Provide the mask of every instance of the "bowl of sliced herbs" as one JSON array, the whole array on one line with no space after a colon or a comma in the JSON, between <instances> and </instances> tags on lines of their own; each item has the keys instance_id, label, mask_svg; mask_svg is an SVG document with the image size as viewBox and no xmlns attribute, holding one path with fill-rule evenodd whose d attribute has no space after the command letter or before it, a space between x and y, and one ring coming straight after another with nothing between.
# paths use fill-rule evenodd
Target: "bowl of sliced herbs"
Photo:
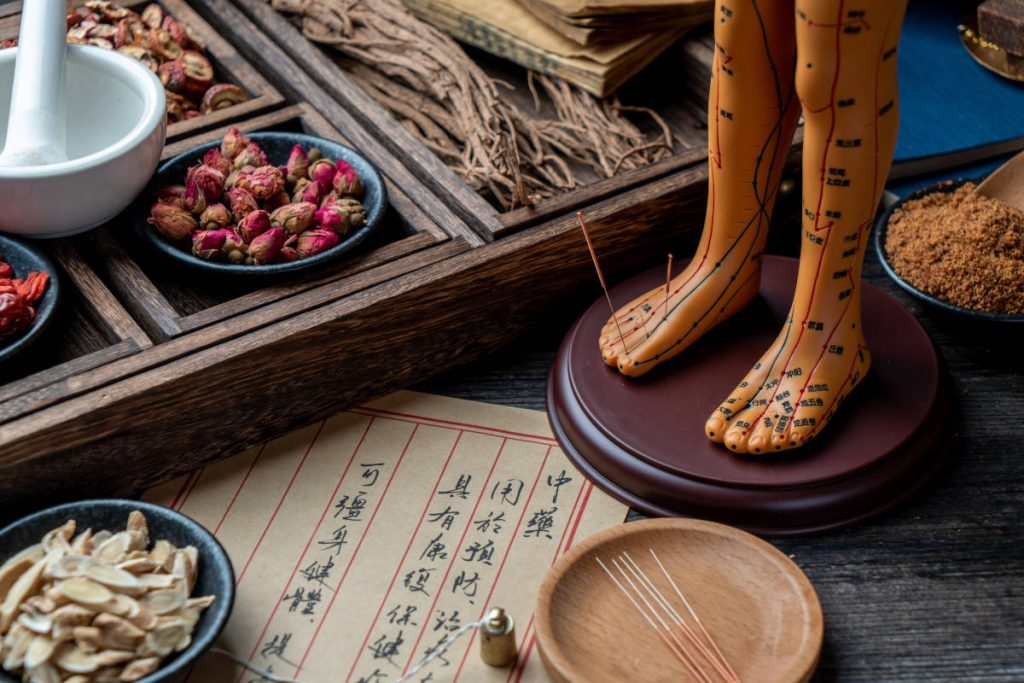
<instances>
[{"instance_id":1,"label":"bowl of sliced herbs","mask_svg":"<svg viewBox=\"0 0 1024 683\"><path fill-rule=\"evenodd\" d=\"M186 266L213 274L237 276L268 276L314 268L354 249L379 227L387 205L384 181L370 162L355 150L330 140L294 132L262 132L246 135L232 127L223 139L192 148L162 164L136 215L135 228L140 237L164 256Z\"/></svg>"}]
</instances>

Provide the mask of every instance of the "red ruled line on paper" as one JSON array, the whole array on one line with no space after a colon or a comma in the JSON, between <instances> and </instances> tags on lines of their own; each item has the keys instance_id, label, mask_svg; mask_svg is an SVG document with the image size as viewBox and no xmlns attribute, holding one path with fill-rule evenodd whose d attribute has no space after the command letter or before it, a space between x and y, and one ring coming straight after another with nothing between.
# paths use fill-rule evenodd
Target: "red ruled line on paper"
<instances>
[{"instance_id":1,"label":"red ruled line on paper","mask_svg":"<svg viewBox=\"0 0 1024 683\"><path fill-rule=\"evenodd\" d=\"M206 468L200 468L193 471L186 482L180 498L175 500L176 506L172 504L172 508L180 512L191 495Z\"/></svg>"},{"instance_id":2,"label":"red ruled line on paper","mask_svg":"<svg viewBox=\"0 0 1024 683\"><path fill-rule=\"evenodd\" d=\"M178 503L181 497L187 489L193 477L198 473L195 469L186 475L179 490L172 500L168 507L173 510L177 510Z\"/></svg>"},{"instance_id":3,"label":"red ruled line on paper","mask_svg":"<svg viewBox=\"0 0 1024 683\"><path fill-rule=\"evenodd\" d=\"M522 522L528 509L553 447L549 445L537 470L537 475L522 509L502 559L483 605L479 618L481 620L489 608L490 602L514 543L518 537ZM473 630L452 682L456 683L461 673L476 637L476 630Z\"/></svg>"},{"instance_id":4,"label":"red ruled line on paper","mask_svg":"<svg viewBox=\"0 0 1024 683\"><path fill-rule=\"evenodd\" d=\"M457 436L434 485L431 493L427 500L414 530L411 535L406 548L396 567L395 572L382 599L377 611L357 652L354 660L345 680L351 679L369 640L397 579L402 569L409 552L417 536L435 495L446 472L454 454L461 440L463 432L460 431Z\"/></svg>"},{"instance_id":5,"label":"red ruled line on paper","mask_svg":"<svg viewBox=\"0 0 1024 683\"><path fill-rule=\"evenodd\" d=\"M278 609L298 571L315 536L349 471L351 466L362 447L368 433L375 419L371 417L345 466L337 483L331 494L317 523L313 527L309 537L292 570L260 634L248 659L251 662L271 625ZM236 681L240 680L244 672L240 671Z\"/></svg>"},{"instance_id":6,"label":"red ruled line on paper","mask_svg":"<svg viewBox=\"0 0 1024 683\"><path fill-rule=\"evenodd\" d=\"M415 435L420 425L415 425L378 500L363 532L349 560L343 573L335 587L325 610L319 621L311 639L292 677L298 677L314 645L342 587L359 553L363 543L369 533L378 512L403 461L409 449ZM255 654L255 649L250 658Z\"/></svg>"},{"instance_id":7,"label":"red ruled line on paper","mask_svg":"<svg viewBox=\"0 0 1024 683\"><path fill-rule=\"evenodd\" d=\"M322 421L304 454L297 465L295 470L266 525L249 556L241 572L236 580L236 586L240 585L253 559L258 551L289 492L300 471L320 434L322 431L326 421Z\"/></svg>"},{"instance_id":8,"label":"red ruled line on paper","mask_svg":"<svg viewBox=\"0 0 1024 683\"><path fill-rule=\"evenodd\" d=\"M256 464L266 447L266 442L260 446L258 451L247 469L245 474L238 486L232 498L215 528L213 534L217 536L223 524L228 516L241 492L248 480Z\"/></svg>"},{"instance_id":9,"label":"red ruled line on paper","mask_svg":"<svg viewBox=\"0 0 1024 683\"><path fill-rule=\"evenodd\" d=\"M408 421L421 424L428 424L463 431L507 438L511 440L533 442L538 442L544 445L558 446L557 442L553 437L527 433L517 432L476 424L453 421L373 408L360 407L349 411L359 414L387 416L392 419Z\"/></svg>"},{"instance_id":10,"label":"red ruled line on paper","mask_svg":"<svg viewBox=\"0 0 1024 683\"><path fill-rule=\"evenodd\" d=\"M484 484L471 512L467 519L467 524L458 542L455 546L456 550L452 555L452 559L448 566L436 592L430 607L426 613L428 619L433 612L444 588L451 571L458 558L458 549L462 548L467 534L471 526L471 521L476 515L479 505L488 486L494 471L503 453L508 440L503 438L498 451L493 461ZM430 622L426 621L411 649L409 657L402 671L403 676L410 666L424 634Z\"/></svg>"},{"instance_id":11,"label":"red ruled line on paper","mask_svg":"<svg viewBox=\"0 0 1024 683\"><path fill-rule=\"evenodd\" d=\"M586 492L583 496L583 503L574 521L571 513L570 518L572 532L566 541L566 533L570 527L570 522L566 525L559 543L559 548L556 552L551 564L554 565L558 558L568 552L590 499L590 495L593 489L593 483L586 480L577 495L573 508L573 514L580 500L580 496ZM520 682L525 672L526 666L532 651L535 639L533 632L533 627L535 615L532 613L523 633L519 657L514 664L507 677L506 683L510 683L514 679L516 683ZM564 540L565 546L561 548Z\"/></svg>"}]
</instances>

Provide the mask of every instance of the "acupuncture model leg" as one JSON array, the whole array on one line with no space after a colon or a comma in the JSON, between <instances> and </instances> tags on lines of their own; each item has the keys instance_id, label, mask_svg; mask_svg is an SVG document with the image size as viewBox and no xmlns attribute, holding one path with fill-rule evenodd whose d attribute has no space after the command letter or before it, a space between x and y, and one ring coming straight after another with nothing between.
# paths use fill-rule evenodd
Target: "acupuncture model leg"
<instances>
[{"instance_id":1,"label":"acupuncture model leg","mask_svg":"<svg viewBox=\"0 0 1024 683\"><path fill-rule=\"evenodd\" d=\"M715 37L716 45L708 107L709 135L709 192L704 228L697 250L690 264L670 281L666 305L666 287L662 285L620 309L604 328L599 341L604 360L629 376L641 375L683 350L710 329L746 305L758 292L761 256L781 171L799 112L793 81L795 42L791 0L716 0Z\"/></svg>"},{"instance_id":2,"label":"acupuncture model leg","mask_svg":"<svg viewBox=\"0 0 1024 683\"><path fill-rule=\"evenodd\" d=\"M899 0L799 0L796 11L798 56L796 85L804 116L802 244L797 285L791 310L777 339L705 425L707 436L737 452L764 453L798 447L818 434L870 367L870 356L863 337L861 319L861 270L870 228L891 163L897 128L896 46L906 4Z\"/></svg>"}]
</instances>

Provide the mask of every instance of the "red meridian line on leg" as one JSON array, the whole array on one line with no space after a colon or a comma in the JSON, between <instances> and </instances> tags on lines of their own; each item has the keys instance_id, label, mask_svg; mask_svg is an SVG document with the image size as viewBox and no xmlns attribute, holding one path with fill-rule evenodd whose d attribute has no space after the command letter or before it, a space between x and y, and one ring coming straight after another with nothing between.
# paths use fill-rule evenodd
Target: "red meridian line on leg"
<instances>
[{"instance_id":1,"label":"red meridian line on leg","mask_svg":"<svg viewBox=\"0 0 1024 683\"><path fill-rule=\"evenodd\" d=\"M486 478L474 507L467 519L467 524L458 542L455 547L456 549L436 592L430 607L426 613L428 619L433 612L444 588L448 577L457 559L458 552L461 548L486 489L507 443L507 439L503 439ZM406 673L411 664L427 626L429 622L425 622L423 628L410 651L410 655L402 671L402 676Z\"/></svg>"},{"instance_id":2,"label":"red meridian line on leg","mask_svg":"<svg viewBox=\"0 0 1024 683\"><path fill-rule=\"evenodd\" d=\"M482 619L486 613L492 597L514 543L516 539L527 509L528 508L553 447L549 446L537 471L537 475L526 500L511 536L509 543L506 549L491 586L478 619ZM476 634L475 629L471 635L459 665L452 683L457 682L473 644Z\"/></svg>"},{"instance_id":3,"label":"red meridian line on leg","mask_svg":"<svg viewBox=\"0 0 1024 683\"><path fill-rule=\"evenodd\" d=\"M256 464L266 447L266 443L263 443L247 469L247 470L237 489L214 530L214 536L217 536L223 524L249 478Z\"/></svg>"},{"instance_id":4,"label":"red meridian line on leg","mask_svg":"<svg viewBox=\"0 0 1024 683\"><path fill-rule=\"evenodd\" d=\"M298 474L305 462L326 421L322 421L317 431L299 462L281 497L274 510L249 557L246 562L236 581L236 587L241 583L255 555L258 551L262 543L291 488Z\"/></svg>"},{"instance_id":5,"label":"red meridian line on leg","mask_svg":"<svg viewBox=\"0 0 1024 683\"><path fill-rule=\"evenodd\" d=\"M268 521L241 574L236 582L236 586L240 584L242 578L263 541L271 526L300 470L326 424L326 420L323 420L309 444L287 487L281 497L271 517ZM294 570L286 583L281 595L277 601L247 660L251 663L276 613L277 609L294 575ZM235 679L237 683L241 680L246 670L241 669ZM373 421L372 417L363 433L363 439ZM361 438L359 445L363 444ZM298 560L301 562L302 554ZM354 451L352 458L356 455Z\"/></svg>"},{"instance_id":6,"label":"red meridian line on leg","mask_svg":"<svg viewBox=\"0 0 1024 683\"><path fill-rule=\"evenodd\" d=\"M446 471L461 439L463 432L460 431L457 436L425 505L401 559L398 563L394 574L360 647L357 651L356 657L345 679L346 682L350 680L360 660L361 653L363 652L391 592L404 563L423 522Z\"/></svg>"},{"instance_id":7,"label":"red meridian line on leg","mask_svg":"<svg viewBox=\"0 0 1024 683\"><path fill-rule=\"evenodd\" d=\"M829 132L825 143L820 176L819 195L814 220L813 229L815 233L819 231L818 223L824 196L825 180L824 176L830 147L836 124L835 105L835 98L840 72L840 31L837 25L836 36L836 65L831 90L830 102L829 107L832 113ZM817 285L825 258L825 254L831 237L832 227L824 226L828 228L819 255L815 276L798 334L791 351L782 369L781 377L784 377L795 354L803 335L815 298ZM751 427L742 432L746 434L757 425L770 408L782 384L781 379L773 389L772 394L762 410L755 419L750 422ZM840 21L843 9L843 0L839 1L838 8ZM788 421L786 431L788 431L791 421Z\"/></svg>"},{"instance_id":8,"label":"red meridian line on leg","mask_svg":"<svg viewBox=\"0 0 1024 683\"><path fill-rule=\"evenodd\" d=\"M420 425L416 425L413 430L399 457L384 489L374 508L373 512L346 566L345 570L335 586L326 608L318 623L310 642L293 674L293 678L297 678L307 659L312 649L354 562L369 531L394 479Z\"/></svg>"}]
</instances>

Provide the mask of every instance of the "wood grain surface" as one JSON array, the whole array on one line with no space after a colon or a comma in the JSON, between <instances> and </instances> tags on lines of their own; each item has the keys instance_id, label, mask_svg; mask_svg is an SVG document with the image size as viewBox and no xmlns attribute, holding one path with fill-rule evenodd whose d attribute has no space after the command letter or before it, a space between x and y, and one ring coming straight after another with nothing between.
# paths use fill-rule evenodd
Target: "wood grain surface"
<instances>
[{"instance_id":1,"label":"wood grain surface","mask_svg":"<svg viewBox=\"0 0 1024 683\"><path fill-rule=\"evenodd\" d=\"M712 642L702 641L707 652L716 647L743 683L803 683L809 679L818 660L823 636L823 618L818 598L804 573L780 551L753 535L725 525L694 519L653 519L610 528L588 537L563 556L544 577L535 608L538 650L555 683L617 683L627 680L669 683L693 678L646 619L658 617L668 625L694 667L716 682L721 680L710 659L706 658L659 603L679 613L692 634L703 626ZM640 578L659 593L636 592ZM632 605L622 589L626 589L644 613ZM693 608L700 624L688 617L687 608ZM687 600L686 604L678 597L677 588Z\"/></svg>"}]
</instances>

